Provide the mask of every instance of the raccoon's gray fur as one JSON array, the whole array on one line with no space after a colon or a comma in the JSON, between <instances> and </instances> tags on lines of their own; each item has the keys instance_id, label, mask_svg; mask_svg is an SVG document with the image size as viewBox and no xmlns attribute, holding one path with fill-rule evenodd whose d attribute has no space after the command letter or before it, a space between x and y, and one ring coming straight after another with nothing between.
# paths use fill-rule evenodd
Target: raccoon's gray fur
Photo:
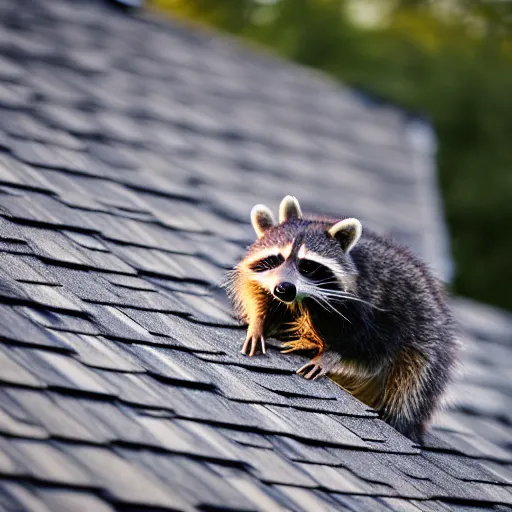
<instances>
[{"instance_id":1,"label":"raccoon's gray fur","mask_svg":"<svg viewBox=\"0 0 512 512\"><path fill-rule=\"evenodd\" d=\"M250 216L258 238L245 257L229 276L229 291L239 317L248 324L248 333L241 352L251 355L265 351L265 337L272 336L283 341L285 351L312 350L316 355L297 372L309 380L326 374L364 402L377 410L383 419L418 443L453 374L458 346L455 326L441 285L422 262L408 250L387 239L366 230L361 234L361 224L355 219L303 218L298 201L289 195L282 200L278 225L267 208L257 204Z\"/></svg>"}]
</instances>

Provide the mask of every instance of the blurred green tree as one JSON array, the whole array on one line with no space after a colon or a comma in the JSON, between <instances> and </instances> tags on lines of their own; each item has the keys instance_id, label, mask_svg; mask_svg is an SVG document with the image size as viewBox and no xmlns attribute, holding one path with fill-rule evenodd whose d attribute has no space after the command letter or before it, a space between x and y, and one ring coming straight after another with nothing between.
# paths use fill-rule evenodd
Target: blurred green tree
<instances>
[{"instance_id":1,"label":"blurred green tree","mask_svg":"<svg viewBox=\"0 0 512 512\"><path fill-rule=\"evenodd\" d=\"M207 23L264 45L293 60L322 70L342 81L412 110L428 115L433 122L439 138L438 164L440 180L456 264L454 292L512 310L512 237L508 235L508 228L512 223L512 152L509 139L512 135L512 2L485 0L161 0L154 0L155 5L183 16Z\"/></svg>"}]
</instances>

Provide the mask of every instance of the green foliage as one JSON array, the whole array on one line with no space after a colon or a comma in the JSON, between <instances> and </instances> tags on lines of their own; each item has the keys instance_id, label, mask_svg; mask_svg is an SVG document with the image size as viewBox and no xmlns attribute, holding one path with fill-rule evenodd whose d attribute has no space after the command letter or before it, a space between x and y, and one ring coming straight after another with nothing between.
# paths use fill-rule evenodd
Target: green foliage
<instances>
[{"instance_id":1,"label":"green foliage","mask_svg":"<svg viewBox=\"0 0 512 512\"><path fill-rule=\"evenodd\" d=\"M481 2L466 0L388 1L388 17L382 24L369 28L358 25L350 18L347 0L156 0L169 3L186 15L202 20L272 48L278 53L303 64L324 70L343 82L356 86L410 109L427 114L433 120L439 139L438 167L457 268L454 292L512 310L512 239L507 229L512 223L512 153L509 140L512 134L512 2Z\"/></svg>"}]
</instances>

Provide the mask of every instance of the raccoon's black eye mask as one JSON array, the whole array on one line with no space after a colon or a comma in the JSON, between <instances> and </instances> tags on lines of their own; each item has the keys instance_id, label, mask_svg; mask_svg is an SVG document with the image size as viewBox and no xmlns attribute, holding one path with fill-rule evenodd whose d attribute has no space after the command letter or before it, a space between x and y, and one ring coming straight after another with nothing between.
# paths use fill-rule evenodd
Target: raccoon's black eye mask
<instances>
[{"instance_id":1,"label":"raccoon's black eye mask","mask_svg":"<svg viewBox=\"0 0 512 512\"><path fill-rule=\"evenodd\" d=\"M319 263L315 261L306 259L301 259L298 264L298 269L301 275L309 279L326 285L330 284L332 285L336 280L334 273L326 266Z\"/></svg>"},{"instance_id":2,"label":"raccoon's black eye mask","mask_svg":"<svg viewBox=\"0 0 512 512\"><path fill-rule=\"evenodd\" d=\"M281 265L284 261L283 255L277 254L279 255L271 255L264 258L255 262L250 265L250 269L255 272L261 272L272 269L276 268Z\"/></svg>"}]
</instances>

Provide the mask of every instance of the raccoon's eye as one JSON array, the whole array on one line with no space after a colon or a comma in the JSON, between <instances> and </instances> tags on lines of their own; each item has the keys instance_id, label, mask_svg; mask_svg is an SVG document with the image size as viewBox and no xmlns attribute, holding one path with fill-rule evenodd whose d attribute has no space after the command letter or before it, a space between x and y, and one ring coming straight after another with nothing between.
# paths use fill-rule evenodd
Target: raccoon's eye
<instances>
[{"instance_id":1,"label":"raccoon's eye","mask_svg":"<svg viewBox=\"0 0 512 512\"><path fill-rule=\"evenodd\" d=\"M319 270L322 265L314 261L305 259L301 259L298 265L299 272L305 276L309 277L313 275Z\"/></svg>"},{"instance_id":2,"label":"raccoon's eye","mask_svg":"<svg viewBox=\"0 0 512 512\"><path fill-rule=\"evenodd\" d=\"M319 263L312 260L305 259L301 259L298 265L298 269L301 274L306 277L313 280L317 281L321 281L328 280L335 277L334 276L331 270L325 266Z\"/></svg>"},{"instance_id":3,"label":"raccoon's eye","mask_svg":"<svg viewBox=\"0 0 512 512\"><path fill-rule=\"evenodd\" d=\"M257 272L262 272L273 269L281 265L284 261L283 255L277 254L279 255L271 255L264 258L253 263L250 267L252 271Z\"/></svg>"}]
</instances>

